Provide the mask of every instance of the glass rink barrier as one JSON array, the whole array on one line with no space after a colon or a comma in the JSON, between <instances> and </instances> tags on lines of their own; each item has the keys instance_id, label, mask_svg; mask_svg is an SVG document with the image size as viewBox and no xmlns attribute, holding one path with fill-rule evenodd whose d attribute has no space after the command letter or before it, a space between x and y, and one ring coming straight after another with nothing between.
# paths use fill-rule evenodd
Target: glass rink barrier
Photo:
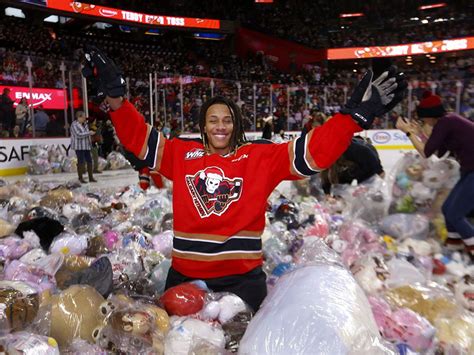
<instances>
[{"instance_id":1,"label":"glass rink barrier","mask_svg":"<svg viewBox=\"0 0 474 355\"><path fill-rule=\"evenodd\" d=\"M298 130L309 120L323 121L341 109L350 96L355 82L341 79L330 85L277 84L237 81L164 72L149 72L140 76L126 77L127 97L145 117L146 121L160 129L172 129L184 133L199 132L199 111L205 101L217 95L225 96L235 101L241 109L246 131L261 131L271 115L273 119L273 131ZM48 58L13 54L4 50L0 55L2 70L0 78L0 90L10 89L9 96L13 102L13 108L0 119L2 137L41 137L48 134L54 136L69 136L68 128L78 110L83 110L90 118L106 119L107 115L100 103L82 98L93 92L82 76L80 63L63 61L54 57ZM448 112L455 112L474 120L474 78L467 77L462 80L447 79L428 81L410 80L406 98L389 113L376 119L373 128L379 129L393 128L398 114L412 119L416 117L416 108L425 91L431 91L441 97ZM44 129L44 116L41 111L56 123L54 131L46 133ZM23 98L22 106L16 110ZM37 120L32 119L36 114Z\"/></svg>"}]
</instances>

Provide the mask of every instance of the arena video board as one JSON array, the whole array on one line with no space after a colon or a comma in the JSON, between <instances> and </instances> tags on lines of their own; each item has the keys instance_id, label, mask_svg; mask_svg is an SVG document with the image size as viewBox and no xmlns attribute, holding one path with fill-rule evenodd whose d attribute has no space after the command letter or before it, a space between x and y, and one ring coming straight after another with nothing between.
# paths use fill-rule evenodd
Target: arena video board
<instances>
[{"instance_id":1,"label":"arena video board","mask_svg":"<svg viewBox=\"0 0 474 355\"><path fill-rule=\"evenodd\" d=\"M46 0L45 5L47 8L83 15L101 18L105 21L110 19L147 25L186 28L220 29L221 25L220 20L214 19L204 19L148 14L96 5L86 3L67 0ZM30 0L25 2L31 3Z\"/></svg>"},{"instance_id":2,"label":"arena video board","mask_svg":"<svg viewBox=\"0 0 474 355\"><path fill-rule=\"evenodd\" d=\"M31 93L29 87L15 86L10 86L0 85L0 92L3 92L3 88L9 88L11 91L9 96L14 102L14 106L17 106L21 98L25 97L28 103L29 104L36 108L41 105L44 109L61 110L65 108L65 93L68 103L69 99L63 89L41 88L32 88ZM75 88L73 91L73 97L74 107L79 107L81 103L78 90Z\"/></svg>"},{"instance_id":3,"label":"arena video board","mask_svg":"<svg viewBox=\"0 0 474 355\"><path fill-rule=\"evenodd\" d=\"M464 38L459 38L425 42L419 43L403 44L391 46L356 47L346 48L336 48L327 50L327 60L333 60L353 59L370 58L385 57L404 56L424 54L434 54L455 51L474 49L474 37L466 37Z\"/></svg>"}]
</instances>

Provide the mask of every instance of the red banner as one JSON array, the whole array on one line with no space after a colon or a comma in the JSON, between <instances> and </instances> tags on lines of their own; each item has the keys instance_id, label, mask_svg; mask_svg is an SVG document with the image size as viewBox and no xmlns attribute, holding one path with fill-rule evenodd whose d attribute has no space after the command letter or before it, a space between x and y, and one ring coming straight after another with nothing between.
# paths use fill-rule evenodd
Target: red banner
<instances>
[{"instance_id":1,"label":"red banner","mask_svg":"<svg viewBox=\"0 0 474 355\"><path fill-rule=\"evenodd\" d=\"M384 57L403 56L425 54L433 54L454 51L474 49L474 37L465 37L467 38L450 39L419 43L406 44L391 46L357 47L328 49L327 54L329 60L367 58Z\"/></svg>"},{"instance_id":2,"label":"red banner","mask_svg":"<svg viewBox=\"0 0 474 355\"><path fill-rule=\"evenodd\" d=\"M147 14L97 5L67 0L47 0L47 7L49 8L84 15L102 18L105 20L110 19L138 23L155 26L164 26L188 28L220 29L220 20L168 16Z\"/></svg>"},{"instance_id":3,"label":"red banner","mask_svg":"<svg viewBox=\"0 0 474 355\"><path fill-rule=\"evenodd\" d=\"M237 53L244 58L250 53L262 52L268 60L281 70L289 70L292 65L299 67L305 64L309 64L324 60L326 59L326 50L317 50L300 45L290 41L283 40L251 30L240 28L237 33L236 46Z\"/></svg>"},{"instance_id":4,"label":"red banner","mask_svg":"<svg viewBox=\"0 0 474 355\"><path fill-rule=\"evenodd\" d=\"M3 88L9 88L11 91L9 96L14 102L14 106L16 107L22 97L26 98L29 105L33 105L34 108L42 105L44 109L63 110L65 104L64 97L65 91L61 89L39 88L33 88L31 94L28 87L6 86L0 86L0 92L3 92ZM81 103L78 90L73 88L73 95L74 107L78 107Z\"/></svg>"}]
</instances>

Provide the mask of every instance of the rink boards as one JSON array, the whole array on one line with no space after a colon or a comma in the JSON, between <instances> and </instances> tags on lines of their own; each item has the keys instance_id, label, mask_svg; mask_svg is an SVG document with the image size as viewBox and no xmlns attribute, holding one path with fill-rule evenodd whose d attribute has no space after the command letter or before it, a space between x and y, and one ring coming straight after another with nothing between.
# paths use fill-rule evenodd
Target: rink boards
<instances>
[{"instance_id":1,"label":"rink boards","mask_svg":"<svg viewBox=\"0 0 474 355\"><path fill-rule=\"evenodd\" d=\"M0 140L0 176L17 175L21 175L26 173L29 159L29 151L31 146L38 145L57 145L68 157L75 154L70 148L70 138L30 138L26 139L4 139ZM361 136L370 138L372 142L378 151L384 168L387 173L391 169L405 151L413 150L414 148L405 134L398 130L370 130L361 132ZM245 134L249 140L261 139L261 132L249 132ZM285 139L291 139L296 138L300 135L299 131L289 132L285 132ZM187 134L182 137L199 137L199 134Z\"/></svg>"}]
</instances>

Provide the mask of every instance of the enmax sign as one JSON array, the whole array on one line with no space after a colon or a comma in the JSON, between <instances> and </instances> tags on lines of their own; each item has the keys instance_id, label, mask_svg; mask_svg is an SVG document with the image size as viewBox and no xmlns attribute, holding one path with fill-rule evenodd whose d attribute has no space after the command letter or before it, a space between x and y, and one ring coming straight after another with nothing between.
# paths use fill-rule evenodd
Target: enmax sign
<instances>
[{"instance_id":1,"label":"enmax sign","mask_svg":"<svg viewBox=\"0 0 474 355\"><path fill-rule=\"evenodd\" d=\"M44 109L60 110L64 109L65 101L64 99L65 91L61 89L37 88L32 88L31 93L29 87L7 86L0 86L0 92L5 88L9 88L11 90L10 97L14 102L14 106L17 106L21 98L25 97L30 105L31 104L35 107L42 105ZM79 94L77 89L73 89L73 93L74 107L78 107L80 104Z\"/></svg>"}]
</instances>

